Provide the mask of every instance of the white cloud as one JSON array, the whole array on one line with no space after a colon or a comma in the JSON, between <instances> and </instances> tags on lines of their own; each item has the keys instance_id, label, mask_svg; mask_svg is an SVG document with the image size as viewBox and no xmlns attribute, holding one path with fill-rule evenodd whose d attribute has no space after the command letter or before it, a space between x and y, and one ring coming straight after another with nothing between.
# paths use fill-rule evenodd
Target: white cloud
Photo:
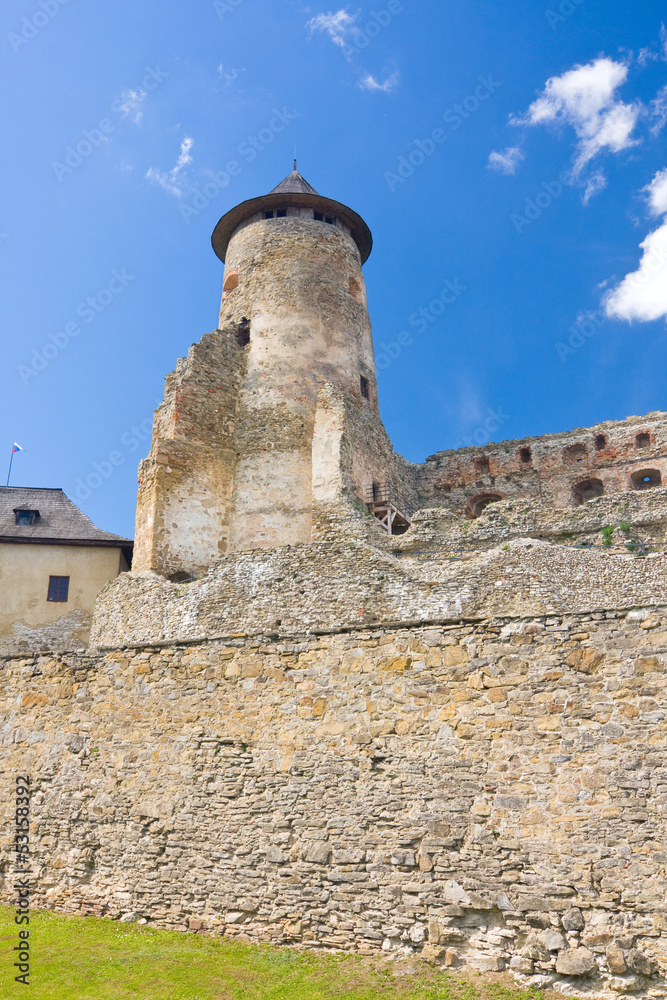
<instances>
[{"instance_id":1,"label":"white cloud","mask_svg":"<svg viewBox=\"0 0 667 1000\"><path fill-rule=\"evenodd\" d=\"M667 122L667 84L660 89L656 96L651 102L649 109L649 113L653 123L651 126L651 134L656 135L660 132Z\"/></svg>"},{"instance_id":2,"label":"white cloud","mask_svg":"<svg viewBox=\"0 0 667 1000\"><path fill-rule=\"evenodd\" d=\"M531 104L524 116L510 119L511 124L532 126L563 123L572 126L578 139L572 177L577 178L585 166L604 149L616 153L635 144L637 140L630 138L641 111L641 105L624 103L616 99L616 91L627 79L628 65L603 56L585 66L577 66L558 77L553 77L548 80L541 95Z\"/></svg>"},{"instance_id":3,"label":"white cloud","mask_svg":"<svg viewBox=\"0 0 667 1000\"><path fill-rule=\"evenodd\" d=\"M119 99L118 108L124 118L131 116L135 124L139 124L143 116L143 104L147 96L146 92L142 90L134 90L128 89L122 93Z\"/></svg>"},{"instance_id":4,"label":"white cloud","mask_svg":"<svg viewBox=\"0 0 667 1000\"><path fill-rule=\"evenodd\" d=\"M584 205L588 203L590 199L604 189L607 185L607 180L603 173L598 171L588 180L583 198Z\"/></svg>"},{"instance_id":5,"label":"white cloud","mask_svg":"<svg viewBox=\"0 0 667 1000\"><path fill-rule=\"evenodd\" d=\"M667 29L665 24L661 24L659 36L659 45L657 49L653 46L649 46L641 49L638 55L638 63L643 67L647 62L659 60L667 61Z\"/></svg>"},{"instance_id":6,"label":"white cloud","mask_svg":"<svg viewBox=\"0 0 667 1000\"><path fill-rule=\"evenodd\" d=\"M176 197L181 197L183 192L181 185L183 180L181 174L185 167L192 162L192 157L190 154L194 139L186 137L181 142L179 157L174 168L167 173L161 172L152 167L147 171L146 178L158 184L165 190Z\"/></svg>"},{"instance_id":7,"label":"white cloud","mask_svg":"<svg viewBox=\"0 0 667 1000\"><path fill-rule=\"evenodd\" d=\"M650 213L654 215L658 215L667 214L667 167L656 174L652 180L643 190L647 193Z\"/></svg>"},{"instance_id":8,"label":"white cloud","mask_svg":"<svg viewBox=\"0 0 667 1000\"><path fill-rule=\"evenodd\" d=\"M233 67L226 69L222 63L217 67L218 75L224 82L227 87L237 79L238 79L241 73L245 72L245 69L237 69Z\"/></svg>"},{"instance_id":9,"label":"white cloud","mask_svg":"<svg viewBox=\"0 0 667 1000\"><path fill-rule=\"evenodd\" d=\"M348 35L354 30L358 15L349 13L344 7L335 13L320 14L310 20L307 24L312 34L316 31L322 31L327 33L333 43L344 49Z\"/></svg>"},{"instance_id":10,"label":"white cloud","mask_svg":"<svg viewBox=\"0 0 667 1000\"><path fill-rule=\"evenodd\" d=\"M362 90L379 91L387 94L393 92L397 87L400 79L399 72L395 71L387 77L383 83L380 83L372 74L368 74L359 81L358 85Z\"/></svg>"},{"instance_id":11,"label":"white cloud","mask_svg":"<svg viewBox=\"0 0 667 1000\"><path fill-rule=\"evenodd\" d=\"M487 164L488 168L500 170L503 174L514 174L520 161L524 159L524 155L519 147L509 147L501 151L492 151L489 155Z\"/></svg>"},{"instance_id":12,"label":"white cloud","mask_svg":"<svg viewBox=\"0 0 667 1000\"><path fill-rule=\"evenodd\" d=\"M658 228L649 234L640 245L643 252L637 270L629 274L603 298L603 304L607 315L612 318L630 320L649 321L667 316L667 216ZM657 173L649 184L643 189L647 196L649 210L652 215L667 215L667 167Z\"/></svg>"}]
</instances>

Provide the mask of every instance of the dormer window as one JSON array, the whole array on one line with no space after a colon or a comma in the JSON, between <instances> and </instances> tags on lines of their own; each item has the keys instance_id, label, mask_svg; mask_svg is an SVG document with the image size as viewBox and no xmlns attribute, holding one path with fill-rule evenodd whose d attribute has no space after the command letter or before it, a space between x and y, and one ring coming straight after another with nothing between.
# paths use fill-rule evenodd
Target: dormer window
<instances>
[{"instance_id":1,"label":"dormer window","mask_svg":"<svg viewBox=\"0 0 667 1000\"><path fill-rule=\"evenodd\" d=\"M15 524L23 526L31 526L35 524L39 517L39 511L32 509L14 509L15 517Z\"/></svg>"}]
</instances>

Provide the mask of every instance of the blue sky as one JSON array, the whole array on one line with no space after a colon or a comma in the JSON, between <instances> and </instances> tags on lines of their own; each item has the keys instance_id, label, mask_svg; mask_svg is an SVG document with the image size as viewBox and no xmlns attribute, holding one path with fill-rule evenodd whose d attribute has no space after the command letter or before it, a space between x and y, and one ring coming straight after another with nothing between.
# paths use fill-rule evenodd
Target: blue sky
<instances>
[{"instance_id":1,"label":"blue sky","mask_svg":"<svg viewBox=\"0 0 667 1000\"><path fill-rule=\"evenodd\" d=\"M369 223L376 243L365 270L377 354L381 413L397 450L415 462L443 448L563 430L664 408L667 365L667 42L664 4L599 0L380 1L347 5L286 0L202 0L196 3L113 0L20 0L2 10L3 207L0 222L4 311L0 458L17 440L25 450L14 459L13 485L61 486L101 528L133 534L137 463L149 451L151 418L176 359L217 322L223 268L209 245L216 220L235 203L269 190L289 172L295 145L301 172L320 192L353 206Z\"/></svg>"}]
</instances>

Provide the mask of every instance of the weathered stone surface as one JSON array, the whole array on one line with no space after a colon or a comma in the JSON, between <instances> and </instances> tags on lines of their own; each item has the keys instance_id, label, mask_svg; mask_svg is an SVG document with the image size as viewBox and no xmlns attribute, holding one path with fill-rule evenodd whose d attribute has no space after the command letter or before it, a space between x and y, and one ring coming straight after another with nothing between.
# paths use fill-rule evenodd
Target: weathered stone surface
<instances>
[{"instance_id":1,"label":"weathered stone surface","mask_svg":"<svg viewBox=\"0 0 667 1000\"><path fill-rule=\"evenodd\" d=\"M655 966L653 962L643 953L638 948L632 948L627 955L627 964L630 970L641 975L650 976L654 970Z\"/></svg>"},{"instance_id":2,"label":"weathered stone surface","mask_svg":"<svg viewBox=\"0 0 667 1000\"><path fill-rule=\"evenodd\" d=\"M560 974L568 976L587 976L598 970L597 967L594 954L587 948L582 947L564 951L559 954L556 960L556 971Z\"/></svg>"}]
</instances>

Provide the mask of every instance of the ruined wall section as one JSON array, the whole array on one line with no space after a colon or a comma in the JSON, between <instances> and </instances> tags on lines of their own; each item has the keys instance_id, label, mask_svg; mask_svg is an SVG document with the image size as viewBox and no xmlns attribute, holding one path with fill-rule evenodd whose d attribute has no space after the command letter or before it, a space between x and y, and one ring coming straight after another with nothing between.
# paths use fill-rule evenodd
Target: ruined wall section
<instances>
[{"instance_id":1,"label":"ruined wall section","mask_svg":"<svg viewBox=\"0 0 667 1000\"><path fill-rule=\"evenodd\" d=\"M645 491L630 491L597 498L571 509L555 509L550 502L539 499L508 499L488 505L477 519L470 520L445 508L433 508L419 511L414 517L412 527L406 534L392 540L392 550L406 554L420 552L426 559L431 553L444 555L447 549L452 556L461 550L464 554L519 538L533 538L560 544L606 546L605 537L613 549L624 548L629 552L663 550L667 541L667 487Z\"/></svg>"},{"instance_id":2,"label":"ruined wall section","mask_svg":"<svg viewBox=\"0 0 667 1000\"><path fill-rule=\"evenodd\" d=\"M372 409L345 395L328 382L319 391L313 439L313 525L311 538L315 541L327 539L341 543L350 537L365 538L372 544L381 545L387 538L385 530L365 507L374 483L388 488L398 503L407 503L412 510L418 508L418 496L415 485L417 468L395 452L378 414Z\"/></svg>"},{"instance_id":3,"label":"ruined wall section","mask_svg":"<svg viewBox=\"0 0 667 1000\"><path fill-rule=\"evenodd\" d=\"M26 770L32 779L33 896L35 905L266 941L373 953L416 954L451 968L514 970L535 984L583 990L665 996L667 964L667 768L667 611L644 610L473 622L446 627L358 629L345 634L233 637L197 645L118 650L103 656L46 656L8 659L0 667L0 766L5 787ZM11 903L11 800L1 799L2 902Z\"/></svg>"},{"instance_id":4,"label":"ruined wall section","mask_svg":"<svg viewBox=\"0 0 667 1000\"><path fill-rule=\"evenodd\" d=\"M150 455L140 465L133 571L152 570L167 577L185 577L205 570L228 549L236 452L235 447L236 411L239 385L246 362L246 352L236 326L230 323L227 328L208 334L190 348L187 358L179 360L177 368L165 381L165 400L156 411Z\"/></svg>"},{"instance_id":5,"label":"ruined wall section","mask_svg":"<svg viewBox=\"0 0 667 1000\"><path fill-rule=\"evenodd\" d=\"M186 585L143 574L125 574L106 586L98 597L91 637L92 645L105 648L199 640L234 632L290 634L295 631L323 631L355 627L361 622L383 624L457 621L463 618L550 613L579 613L590 610L640 607L662 601L667 590L667 553L640 556L583 550L533 539L518 539L470 554L467 559L425 561L412 554L394 555L388 548L397 541L386 535L387 548L375 547L359 536L315 543L233 554L218 563L207 575Z\"/></svg>"},{"instance_id":6,"label":"ruined wall section","mask_svg":"<svg viewBox=\"0 0 667 1000\"><path fill-rule=\"evenodd\" d=\"M476 504L488 497L522 499L539 498L559 508L573 507L597 495L607 495L632 489L643 489L667 483L667 414L659 411L642 416L634 416L622 421L608 421L562 433L512 440L480 446L439 452L430 457L420 469L418 480L422 508L441 506L468 517L477 516ZM652 483L644 484L640 473L651 473Z\"/></svg>"}]
</instances>

